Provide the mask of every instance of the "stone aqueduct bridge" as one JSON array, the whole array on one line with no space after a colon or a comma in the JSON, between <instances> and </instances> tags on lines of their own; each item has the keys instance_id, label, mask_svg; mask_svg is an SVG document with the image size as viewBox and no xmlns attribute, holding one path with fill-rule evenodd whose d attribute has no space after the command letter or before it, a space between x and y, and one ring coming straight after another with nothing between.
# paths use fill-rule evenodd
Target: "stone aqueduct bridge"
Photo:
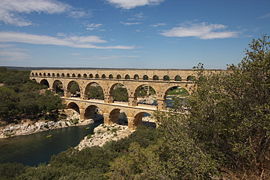
<instances>
[{"instance_id":1,"label":"stone aqueduct bridge","mask_svg":"<svg viewBox=\"0 0 270 180\"><path fill-rule=\"evenodd\" d=\"M143 114L146 113L153 114L154 111L159 110L164 111L166 110L165 103L166 94L170 88L175 87L175 86L184 88L191 93L194 87L194 84L191 79L196 76L196 72L193 70L164 70L130 69L46 69L42 70L33 70L30 75L30 79L37 81L39 83L46 82L50 89L53 89L56 81L61 82L63 86L64 94L63 100L69 108L75 108L80 114L80 119L85 119L94 109L98 108L100 113L103 115L105 124L116 123L119 117L120 111L126 114L128 121L128 127L134 129L142 119ZM137 89L144 85L150 86L155 90L158 104L157 106L149 105L141 105L137 103L137 94L136 96ZM86 99L85 97L87 85L94 83L99 84L103 91L104 95L104 100ZM125 86L128 93L128 102L125 103L121 102L114 102L111 93L116 84L121 84ZM71 82L75 82L79 85L80 91L80 98L70 97L70 93L69 90Z\"/></svg>"}]
</instances>

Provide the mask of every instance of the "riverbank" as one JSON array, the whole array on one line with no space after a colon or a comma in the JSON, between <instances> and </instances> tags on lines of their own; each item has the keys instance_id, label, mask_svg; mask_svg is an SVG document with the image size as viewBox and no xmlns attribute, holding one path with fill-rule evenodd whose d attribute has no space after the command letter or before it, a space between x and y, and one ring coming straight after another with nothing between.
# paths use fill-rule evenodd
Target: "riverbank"
<instances>
[{"instance_id":1,"label":"riverbank","mask_svg":"<svg viewBox=\"0 0 270 180\"><path fill-rule=\"evenodd\" d=\"M125 138L132 134L135 131L133 130L129 130L127 126L115 124L108 126L101 124L94 129L94 133L84 137L84 138L79 144L76 148L77 149L80 151L84 149L85 148L96 146L102 147L104 145L108 142L113 141L117 141L121 139Z\"/></svg>"}]
</instances>

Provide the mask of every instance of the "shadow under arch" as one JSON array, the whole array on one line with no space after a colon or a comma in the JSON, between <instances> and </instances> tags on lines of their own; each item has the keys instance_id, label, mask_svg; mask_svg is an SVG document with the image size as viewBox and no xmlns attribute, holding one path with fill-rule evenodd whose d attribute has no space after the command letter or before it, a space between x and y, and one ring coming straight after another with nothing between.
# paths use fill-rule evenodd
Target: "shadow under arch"
<instances>
[{"instance_id":1,"label":"shadow under arch","mask_svg":"<svg viewBox=\"0 0 270 180\"><path fill-rule=\"evenodd\" d=\"M64 94L63 83L59 80L55 80L53 83L53 89L55 92L56 93L60 96L64 96Z\"/></svg>"},{"instance_id":2,"label":"shadow under arch","mask_svg":"<svg viewBox=\"0 0 270 180\"><path fill-rule=\"evenodd\" d=\"M149 113L145 112L140 112L136 114L134 118L133 127L135 130L139 125L143 125L149 127L156 128L157 126L152 117L151 119L151 116L153 116Z\"/></svg>"},{"instance_id":3,"label":"shadow under arch","mask_svg":"<svg viewBox=\"0 0 270 180\"><path fill-rule=\"evenodd\" d=\"M143 85L138 86L135 91L134 96L134 105L142 104L153 105L157 106L157 99L156 90L151 86L145 84L141 84Z\"/></svg>"},{"instance_id":4,"label":"shadow under arch","mask_svg":"<svg viewBox=\"0 0 270 180\"><path fill-rule=\"evenodd\" d=\"M67 109L72 109L78 113L79 115L80 113L80 109L78 105L74 102L70 102L69 104L68 102Z\"/></svg>"},{"instance_id":5,"label":"shadow under arch","mask_svg":"<svg viewBox=\"0 0 270 180\"><path fill-rule=\"evenodd\" d=\"M80 92L80 88L78 82L74 81L70 81L68 84L67 89L67 93L68 91L69 96L74 97L79 97L81 96Z\"/></svg>"},{"instance_id":6,"label":"shadow under arch","mask_svg":"<svg viewBox=\"0 0 270 180\"><path fill-rule=\"evenodd\" d=\"M96 122L102 122L104 118L103 119L102 113L98 107L94 105L89 105L85 110L84 119L92 119Z\"/></svg>"},{"instance_id":7,"label":"shadow under arch","mask_svg":"<svg viewBox=\"0 0 270 180\"><path fill-rule=\"evenodd\" d=\"M112 110L109 115L109 122L110 124L113 123L121 125L128 125L128 121L126 113L123 111L120 110L122 109L116 108Z\"/></svg>"},{"instance_id":8,"label":"shadow under arch","mask_svg":"<svg viewBox=\"0 0 270 180\"><path fill-rule=\"evenodd\" d=\"M97 83L96 82L92 82L88 84L85 89L85 99L95 99L104 100L104 91L102 87Z\"/></svg>"},{"instance_id":9,"label":"shadow under arch","mask_svg":"<svg viewBox=\"0 0 270 180\"><path fill-rule=\"evenodd\" d=\"M40 82L40 84L46 88L49 88L50 87L49 83L46 79L42 79Z\"/></svg>"},{"instance_id":10,"label":"shadow under arch","mask_svg":"<svg viewBox=\"0 0 270 180\"><path fill-rule=\"evenodd\" d=\"M110 101L111 103L116 101L123 102L128 102L128 98L129 96L127 88L122 84L120 83L116 83L112 85L109 92L110 97Z\"/></svg>"},{"instance_id":11,"label":"shadow under arch","mask_svg":"<svg viewBox=\"0 0 270 180\"><path fill-rule=\"evenodd\" d=\"M165 92L163 97L165 102L165 107L170 108L178 108L185 107L187 104L187 97L190 95L187 89L180 86L171 86L173 87L169 87Z\"/></svg>"}]
</instances>

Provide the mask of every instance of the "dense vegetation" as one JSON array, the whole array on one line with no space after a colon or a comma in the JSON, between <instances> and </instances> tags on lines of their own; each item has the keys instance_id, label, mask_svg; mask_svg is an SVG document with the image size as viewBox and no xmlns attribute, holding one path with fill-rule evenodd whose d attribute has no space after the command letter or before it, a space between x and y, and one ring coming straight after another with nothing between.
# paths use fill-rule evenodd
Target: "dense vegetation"
<instances>
[{"instance_id":1,"label":"dense vegetation","mask_svg":"<svg viewBox=\"0 0 270 180\"><path fill-rule=\"evenodd\" d=\"M60 98L49 91L43 90L45 87L42 86L33 81L29 80L29 72L25 71L9 70L5 68L0 68L0 83L2 84L0 88L0 120L7 122L12 122L16 120L25 119L29 119L36 120L41 118L57 120L59 114L58 111L59 109L63 108L63 106Z\"/></svg>"},{"instance_id":2,"label":"dense vegetation","mask_svg":"<svg viewBox=\"0 0 270 180\"><path fill-rule=\"evenodd\" d=\"M255 40L250 44L250 50L246 51L246 56L238 66L232 65L229 72L206 74L201 66L197 66L198 77L195 81L197 89L188 99L187 107L190 112L189 114L180 114L174 112L184 110L177 102L170 113L157 112L156 116L160 125L157 129L145 128L141 127L130 137L117 142L111 142L101 148L97 147L89 148L79 152L74 148L53 157L48 165L40 165L36 167L15 168L19 165L13 167L9 164L1 164L0 169L0 174L3 178L8 177L12 178L17 174L16 179L90 179L162 179L207 179L223 177L230 179L269 179L270 175L270 71L270 42L268 36L261 39ZM4 172L4 168L9 170Z\"/></svg>"}]
</instances>

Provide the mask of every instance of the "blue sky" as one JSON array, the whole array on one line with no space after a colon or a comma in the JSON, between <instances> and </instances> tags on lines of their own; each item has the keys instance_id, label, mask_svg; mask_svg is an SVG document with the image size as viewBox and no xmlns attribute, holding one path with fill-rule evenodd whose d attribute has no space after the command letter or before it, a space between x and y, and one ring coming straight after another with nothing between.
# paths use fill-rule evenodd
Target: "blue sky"
<instances>
[{"instance_id":1,"label":"blue sky","mask_svg":"<svg viewBox=\"0 0 270 180\"><path fill-rule=\"evenodd\" d=\"M270 35L270 0L265 0L0 0L0 66L61 67L87 67L110 68L173 68L186 69L191 68L200 62L204 64L206 68L226 68L227 64L238 64L244 55L244 51L252 39L261 37L264 33Z\"/></svg>"}]
</instances>

